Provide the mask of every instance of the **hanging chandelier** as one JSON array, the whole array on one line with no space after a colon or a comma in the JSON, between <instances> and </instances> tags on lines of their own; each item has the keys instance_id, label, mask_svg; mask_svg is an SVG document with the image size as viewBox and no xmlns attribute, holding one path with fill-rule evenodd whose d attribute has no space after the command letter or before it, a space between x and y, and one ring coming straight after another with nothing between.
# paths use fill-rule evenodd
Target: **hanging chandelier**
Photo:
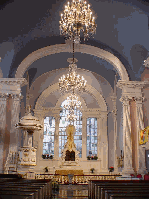
<instances>
[{"instance_id":1,"label":"hanging chandelier","mask_svg":"<svg viewBox=\"0 0 149 199\"><path fill-rule=\"evenodd\" d=\"M68 110L69 114L67 114L67 122L68 120L71 124L72 123L77 120L77 115L76 117L75 111L76 109L76 111L82 108L81 102L79 101L77 96L75 94L71 94L68 98L67 96L66 102L68 102L62 107L67 110Z\"/></svg>"},{"instance_id":2,"label":"hanging chandelier","mask_svg":"<svg viewBox=\"0 0 149 199\"><path fill-rule=\"evenodd\" d=\"M66 109L68 110L81 109L82 107L81 102L79 101L77 96L74 94L72 94L68 97L67 97L66 101L68 102L63 106L65 110Z\"/></svg>"},{"instance_id":3,"label":"hanging chandelier","mask_svg":"<svg viewBox=\"0 0 149 199\"><path fill-rule=\"evenodd\" d=\"M94 34L96 33L96 28L97 26L95 22L95 17L92 16L92 12L90 8L90 6L86 1L80 0L74 0L70 3L69 1L67 4L63 13L62 15L61 13L61 18L59 22L60 26L60 34L61 34L71 39L73 36L74 38L75 43L79 43L80 41L80 37L83 36L84 38L84 40L90 37Z\"/></svg>"},{"instance_id":4,"label":"hanging chandelier","mask_svg":"<svg viewBox=\"0 0 149 199\"><path fill-rule=\"evenodd\" d=\"M76 92L74 91L79 92L85 91L86 83L87 82L84 77L79 75L76 70L77 70L77 64L76 66L77 59L73 59L69 58L66 60L70 63L69 66L69 70L66 76L64 75L60 78L59 79L59 88L61 93L68 92L74 93Z\"/></svg>"}]
</instances>

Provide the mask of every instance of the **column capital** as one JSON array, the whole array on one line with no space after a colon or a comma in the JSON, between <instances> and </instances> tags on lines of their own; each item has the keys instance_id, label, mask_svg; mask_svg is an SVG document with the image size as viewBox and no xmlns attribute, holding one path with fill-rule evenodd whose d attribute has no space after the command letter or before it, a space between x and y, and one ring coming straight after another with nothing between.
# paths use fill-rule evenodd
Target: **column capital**
<instances>
[{"instance_id":1,"label":"column capital","mask_svg":"<svg viewBox=\"0 0 149 199\"><path fill-rule=\"evenodd\" d=\"M21 97L16 95L20 95L21 91L21 86L25 85L26 81L26 79L24 78L0 78L0 95L4 97L5 98L7 98L10 94L14 97L13 98L19 97L19 98Z\"/></svg>"},{"instance_id":2,"label":"column capital","mask_svg":"<svg viewBox=\"0 0 149 199\"><path fill-rule=\"evenodd\" d=\"M141 89L145 86L146 82L142 81L128 81L120 80L118 81L116 86L121 89L123 90L126 89Z\"/></svg>"}]
</instances>

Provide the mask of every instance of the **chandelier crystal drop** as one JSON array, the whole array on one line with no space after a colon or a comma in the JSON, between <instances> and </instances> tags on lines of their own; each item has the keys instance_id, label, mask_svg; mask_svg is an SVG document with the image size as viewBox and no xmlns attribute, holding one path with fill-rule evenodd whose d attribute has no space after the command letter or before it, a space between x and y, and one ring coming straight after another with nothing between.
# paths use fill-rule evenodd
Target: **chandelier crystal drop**
<instances>
[{"instance_id":1,"label":"chandelier crystal drop","mask_svg":"<svg viewBox=\"0 0 149 199\"><path fill-rule=\"evenodd\" d=\"M66 101L67 99L67 103L63 106L65 110L66 109L68 110L81 109L82 107L81 102L79 101L77 96L74 94L72 94L68 97L67 97Z\"/></svg>"},{"instance_id":2,"label":"chandelier crystal drop","mask_svg":"<svg viewBox=\"0 0 149 199\"><path fill-rule=\"evenodd\" d=\"M69 92L74 93L76 92L74 91L80 92L85 91L86 83L87 82L84 77L79 75L76 70L77 70L77 65L75 64L77 60L76 59L72 60L71 58L66 61L70 62L69 67L69 71L66 76L64 75L60 78L59 79L59 88L61 93Z\"/></svg>"},{"instance_id":3,"label":"chandelier crystal drop","mask_svg":"<svg viewBox=\"0 0 149 199\"><path fill-rule=\"evenodd\" d=\"M90 8L90 6L86 1L80 0L74 0L70 3L69 1L65 7L64 11L61 15L61 18L59 22L60 26L60 33L68 38L70 38L74 37L75 44L80 42L80 36L83 35L84 39L84 40L90 37L94 34L96 33L96 28L97 26L95 22L95 17L92 16L92 12Z\"/></svg>"},{"instance_id":4,"label":"chandelier crystal drop","mask_svg":"<svg viewBox=\"0 0 149 199\"><path fill-rule=\"evenodd\" d=\"M78 99L78 98L75 94L71 94L68 98L67 96L66 102L68 102L62 107L65 109L70 113L68 114L67 115L67 122L68 120L71 124L72 123L77 120L77 115L76 117L75 111L80 110L82 107L81 103Z\"/></svg>"}]
</instances>

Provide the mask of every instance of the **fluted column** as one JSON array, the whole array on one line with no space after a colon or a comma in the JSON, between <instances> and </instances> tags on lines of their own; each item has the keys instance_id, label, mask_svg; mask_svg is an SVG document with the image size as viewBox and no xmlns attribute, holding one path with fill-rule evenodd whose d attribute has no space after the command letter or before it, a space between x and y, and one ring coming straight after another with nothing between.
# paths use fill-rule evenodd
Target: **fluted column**
<instances>
[{"instance_id":1,"label":"fluted column","mask_svg":"<svg viewBox=\"0 0 149 199\"><path fill-rule=\"evenodd\" d=\"M124 166L123 173L126 174L134 173L134 168L136 172L137 171L138 159L139 149L138 151L139 146L138 144L139 128L143 128L143 122L142 103L137 102L140 97L142 97L142 93L141 90L145 84L144 82L134 81L125 81L119 80L117 84L118 87L122 89L122 96L120 100L123 104L123 133L124 153ZM132 166L132 159L134 160ZM133 149L132 146L132 141L133 143Z\"/></svg>"},{"instance_id":2,"label":"fluted column","mask_svg":"<svg viewBox=\"0 0 149 199\"><path fill-rule=\"evenodd\" d=\"M7 95L0 95L0 173L3 173L4 168L3 167L3 152L4 142L5 132L6 116L6 103Z\"/></svg>"},{"instance_id":3,"label":"fluted column","mask_svg":"<svg viewBox=\"0 0 149 199\"><path fill-rule=\"evenodd\" d=\"M100 151L101 153L101 172L106 173L108 172L108 146L107 131L107 112L101 112L100 121L100 125L101 139L99 139L101 144L100 148L101 147Z\"/></svg>"},{"instance_id":4,"label":"fluted column","mask_svg":"<svg viewBox=\"0 0 149 199\"><path fill-rule=\"evenodd\" d=\"M10 151L17 152L19 145L19 130L15 128L15 123L16 125L19 121L20 105L20 101L21 93L19 94L10 95L12 96L12 103L11 118L11 123L10 138Z\"/></svg>"},{"instance_id":5,"label":"fluted column","mask_svg":"<svg viewBox=\"0 0 149 199\"><path fill-rule=\"evenodd\" d=\"M86 155L87 147L87 120L86 122L87 118L84 113L82 116L82 160L86 160L87 158L87 153Z\"/></svg>"},{"instance_id":6,"label":"fluted column","mask_svg":"<svg viewBox=\"0 0 149 199\"><path fill-rule=\"evenodd\" d=\"M55 128L54 143L54 159L57 160L59 159L59 128L60 116L58 115L53 116L55 117Z\"/></svg>"},{"instance_id":7,"label":"fluted column","mask_svg":"<svg viewBox=\"0 0 149 199\"><path fill-rule=\"evenodd\" d=\"M143 100L143 98L141 97L139 98L135 98L136 102L137 114L137 133L138 131L137 136L137 143L138 159L138 166L137 171L138 169L138 173L142 174L146 173L145 157L145 148L141 145L139 145L140 134L140 130L144 129L143 114L142 106Z\"/></svg>"},{"instance_id":8,"label":"fluted column","mask_svg":"<svg viewBox=\"0 0 149 199\"><path fill-rule=\"evenodd\" d=\"M124 96L119 100L122 102L123 106L123 136L124 152L124 166L123 173L125 174L129 174L134 172L133 168L132 167L132 145L131 128L130 111L130 105L129 103L131 99L127 97L124 97Z\"/></svg>"},{"instance_id":9,"label":"fluted column","mask_svg":"<svg viewBox=\"0 0 149 199\"><path fill-rule=\"evenodd\" d=\"M0 155L3 160L1 165L3 165L3 171L7 160L11 145L13 139L17 139L18 137L18 135L14 134L12 137L12 131L16 131L13 129L15 129L14 124L15 126L15 118L19 116L19 112L17 111L18 112L13 111L13 97L21 94L21 86L25 81L25 79L23 78L0 78L0 96L5 100L1 100L1 115L0 113L1 127L2 131L1 132L2 140L1 149L2 147L1 153Z\"/></svg>"},{"instance_id":10,"label":"fluted column","mask_svg":"<svg viewBox=\"0 0 149 199\"><path fill-rule=\"evenodd\" d=\"M37 156L37 165L38 163L38 162L42 160L43 148L43 141L44 135L43 133L44 129L40 129L42 130L36 131L34 132L33 139L33 144L34 142L33 146L37 148L37 154L36 152ZM44 114L42 110L34 110L34 116L38 118L41 125L43 125L44 128Z\"/></svg>"},{"instance_id":11,"label":"fluted column","mask_svg":"<svg viewBox=\"0 0 149 199\"><path fill-rule=\"evenodd\" d=\"M113 103L113 109L112 114L113 112L114 127L114 144L113 142L114 146L114 172L117 173L118 173L118 169L117 158L117 112L116 101L117 97L115 96L111 96L111 99Z\"/></svg>"}]
</instances>

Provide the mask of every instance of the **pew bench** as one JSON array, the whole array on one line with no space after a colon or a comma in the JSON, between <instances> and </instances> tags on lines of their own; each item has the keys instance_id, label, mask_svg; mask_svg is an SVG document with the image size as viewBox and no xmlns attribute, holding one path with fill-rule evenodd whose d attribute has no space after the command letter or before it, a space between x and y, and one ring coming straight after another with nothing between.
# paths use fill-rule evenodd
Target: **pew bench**
<instances>
[{"instance_id":1,"label":"pew bench","mask_svg":"<svg viewBox=\"0 0 149 199\"><path fill-rule=\"evenodd\" d=\"M149 190L147 189L141 190L143 189L137 190L139 189L134 190L130 190L126 189L128 190L124 190L120 189L122 190L105 190L105 195L104 199L110 199L110 196L115 194L119 194L119 193L128 195L129 193L132 194L132 193L137 194L142 193L146 193L146 195L149 195Z\"/></svg>"},{"instance_id":2,"label":"pew bench","mask_svg":"<svg viewBox=\"0 0 149 199\"><path fill-rule=\"evenodd\" d=\"M10 195L10 192L14 194L12 195L15 195L15 191L18 191L18 194L20 194L20 197L23 198L23 194L22 193L26 192L26 194L33 193L31 197L31 195L28 195L27 197L36 199L40 199L47 198L47 199L52 197L52 180L21 180L23 179L16 181L9 181L5 180L3 181L4 182L0 181L0 191L3 195L4 198L4 195L9 195L5 192L8 192ZM24 198L26 196L25 194ZM7 197L8 199L8 196Z\"/></svg>"},{"instance_id":3,"label":"pew bench","mask_svg":"<svg viewBox=\"0 0 149 199\"><path fill-rule=\"evenodd\" d=\"M124 188L122 187L126 188L133 187L135 188L136 187L147 187L149 190L149 182L139 181L125 181L127 180L121 181L116 181L118 180L112 181L108 181L94 180L90 180L89 183L89 192L88 196L90 199L99 198L99 199L102 198L101 195L101 188L105 188L105 191L107 187L111 188L113 187L115 189L119 187ZM104 199L104 196L103 197Z\"/></svg>"}]
</instances>

